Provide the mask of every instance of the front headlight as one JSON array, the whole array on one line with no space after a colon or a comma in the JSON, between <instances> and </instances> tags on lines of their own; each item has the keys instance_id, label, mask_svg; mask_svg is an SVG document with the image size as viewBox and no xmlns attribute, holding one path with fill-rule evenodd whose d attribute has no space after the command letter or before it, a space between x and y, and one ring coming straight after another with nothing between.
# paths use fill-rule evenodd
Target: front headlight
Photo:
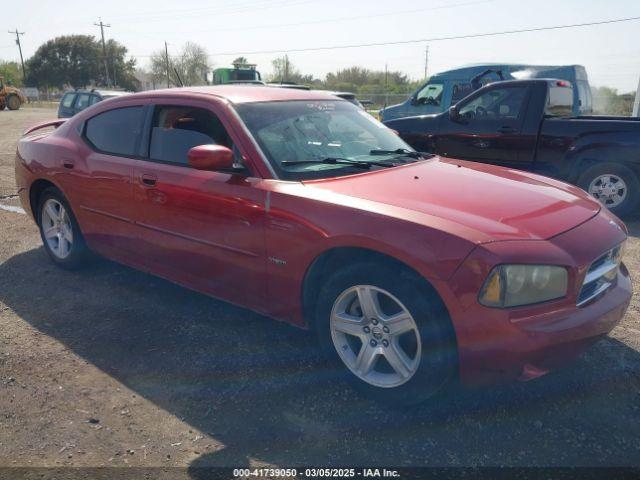
<instances>
[{"instance_id":1,"label":"front headlight","mask_svg":"<svg viewBox=\"0 0 640 480\"><path fill-rule=\"evenodd\" d=\"M501 265L494 268L489 275L480 292L479 300L482 305L502 308L528 305L548 301L566 296L568 285L568 273L566 268L557 266L513 264L515 265Z\"/></svg>"}]
</instances>

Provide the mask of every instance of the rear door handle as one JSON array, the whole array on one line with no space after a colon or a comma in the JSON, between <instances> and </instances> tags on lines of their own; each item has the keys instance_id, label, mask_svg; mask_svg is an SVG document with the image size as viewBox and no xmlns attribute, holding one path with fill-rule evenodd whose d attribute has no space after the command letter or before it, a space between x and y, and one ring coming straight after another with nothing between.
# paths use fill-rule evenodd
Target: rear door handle
<instances>
[{"instance_id":1,"label":"rear door handle","mask_svg":"<svg viewBox=\"0 0 640 480\"><path fill-rule=\"evenodd\" d=\"M74 167L74 163L73 161L68 159L64 159L62 162L62 164L65 169L73 169Z\"/></svg>"},{"instance_id":2,"label":"rear door handle","mask_svg":"<svg viewBox=\"0 0 640 480\"><path fill-rule=\"evenodd\" d=\"M504 127L500 127L498 130L499 133L508 134L516 133L516 129L512 127L508 126L502 126Z\"/></svg>"},{"instance_id":3,"label":"rear door handle","mask_svg":"<svg viewBox=\"0 0 640 480\"><path fill-rule=\"evenodd\" d=\"M143 185L152 187L156 185L158 179L154 176L156 175L148 174L142 174L141 177L141 181Z\"/></svg>"}]
</instances>

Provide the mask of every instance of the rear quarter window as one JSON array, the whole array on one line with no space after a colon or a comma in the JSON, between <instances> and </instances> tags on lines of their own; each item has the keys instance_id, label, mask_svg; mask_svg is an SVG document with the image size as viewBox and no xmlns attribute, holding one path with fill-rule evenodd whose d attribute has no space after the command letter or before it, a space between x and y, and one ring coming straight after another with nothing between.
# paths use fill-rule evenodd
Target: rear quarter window
<instances>
[{"instance_id":1,"label":"rear quarter window","mask_svg":"<svg viewBox=\"0 0 640 480\"><path fill-rule=\"evenodd\" d=\"M573 88L554 86L550 86L545 113L545 114L550 116L565 117L569 117L573 115Z\"/></svg>"},{"instance_id":2,"label":"rear quarter window","mask_svg":"<svg viewBox=\"0 0 640 480\"><path fill-rule=\"evenodd\" d=\"M85 129L85 138L96 150L105 153L127 156L135 156L137 153L143 124L144 114L144 107L140 106L127 107L106 111L88 120Z\"/></svg>"}]
</instances>

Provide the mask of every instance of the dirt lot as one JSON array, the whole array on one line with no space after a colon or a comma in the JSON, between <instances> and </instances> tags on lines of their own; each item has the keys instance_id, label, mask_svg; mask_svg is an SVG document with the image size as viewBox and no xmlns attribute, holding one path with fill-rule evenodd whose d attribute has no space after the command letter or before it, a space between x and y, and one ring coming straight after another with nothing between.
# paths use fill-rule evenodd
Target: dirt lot
<instances>
[{"instance_id":1,"label":"dirt lot","mask_svg":"<svg viewBox=\"0 0 640 480\"><path fill-rule=\"evenodd\" d=\"M27 215L0 209L0 466L197 466L214 465L240 467L260 465L515 466L616 466L640 465L640 304L637 294L622 324L568 368L536 381L475 392L453 392L441 406L392 411L359 398L347 385L333 379L320 359L311 335L105 260L81 272L63 272L48 263L35 227ZM22 109L16 112L0 112L0 196L14 194L13 155L19 134L27 125L55 116L54 110ZM640 222L633 221L626 261L637 283L640 270ZM0 205L18 206L14 199L4 198ZM194 473L183 469L185 478Z\"/></svg>"}]
</instances>

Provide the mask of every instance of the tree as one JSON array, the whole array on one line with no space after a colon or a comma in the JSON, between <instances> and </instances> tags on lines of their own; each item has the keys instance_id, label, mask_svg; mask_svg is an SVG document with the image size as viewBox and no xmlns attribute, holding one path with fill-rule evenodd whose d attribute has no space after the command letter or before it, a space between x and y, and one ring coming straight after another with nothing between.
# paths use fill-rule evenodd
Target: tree
<instances>
[{"instance_id":1,"label":"tree","mask_svg":"<svg viewBox=\"0 0 640 480\"><path fill-rule=\"evenodd\" d=\"M139 87L139 81L135 78L136 62L134 58L126 59L127 48L113 39L106 41L106 49L108 62L108 67L110 71L111 82L127 90L137 90Z\"/></svg>"},{"instance_id":2,"label":"tree","mask_svg":"<svg viewBox=\"0 0 640 480\"><path fill-rule=\"evenodd\" d=\"M89 35L70 35L55 38L41 45L35 53L27 62L28 84L39 86L53 86L63 88L66 84L75 87L84 87L99 78L99 61L102 54L94 37Z\"/></svg>"},{"instance_id":3,"label":"tree","mask_svg":"<svg viewBox=\"0 0 640 480\"><path fill-rule=\"evenodd\" d=\"M22 71L20 66L17 62L11 61L4 61L0 60L0 76L4 77L7 83L11 82L13 86L20 87L23 85Z\"/></svg>"},{"instance_id":4,"label":"tree","mask_svg":"<svg viewBox=\"0 0 640 480\"><path fill-rule=\"evenodd\" d=\"M107 86L102 58L103 54L101 44L94 36L86 35L69 35L55 38L41 45L32 57L27 61L28 83L37 86L48 86L62 88L69 86L78 88L90 85ZM135 59L126 59L127 48L111 38L106 44L107 60L110 76L115 77L116 83L128 89L135 89L136 84L134 75L135 65Z\"/></svg>"},{"instance_id":5,"label":"tree","mask_svg":"<svg viewBox=\"0 0 640 480\"><path fill-rule=\"evenodd\" d=\"M236 66L236 65L240 66L249 64L248 58L241 56L233 60L232 65Z\"/></svg>"},{"instance_id":6,"label":"tree","mask_svg":"<svg viewBox=\"0 0 640 480\"><path fill-rule=\"evenodd\" d=\"M592 88L593 105L594 113L604 115L611 115L630 116L632 113L635 97L635 93L622 94L618 94L617 90L607 87Z\"/></svg>"},{"instance_id":7,"label":"tree","mask_svg":"<svg viewBox=\"0 0 640 480\"><path fill-rule=\"evenodd\" d=\"M169 71L170 83L175 86L179 86L182 82L185 86L202 85L207 84L207 75L210 69L207 52L205 48L197 44L188 41L183 47L178 55L169 58ZM166 81L167 68L167 64L164 50L154 52L151 57L151 72L154 78L155 82L160 84ZM175 75L177 70L179 78Z\"/></svg>"},{"instance_id":8,"label":"tree","mask_svg":"<svg viewBox=\"0 0 640 480\"><path fill-rule=\"evenodd\" d=\"M313 75L307 74L302 74L297 67L295 67L289 59L287 54L283 56L276 58L272 61L273 72L268 76L267 80L270 82L291 82L301 84L305 84L314 83Z\"/></svg>"},{"instance_id":9,"label":"tree","mask_svg":"<svg viewBox=\"0 0 640 480\"><path fill-rule=\"evenodd\" d=\"M333 90L348 90L357 93L406 93L416 88L417 84L410 81L406 74L399 71L391 71L387 72L371 70L356 66L352 66L326 75L324 83L325 88Z\"/></svg>"}]
</instances>

